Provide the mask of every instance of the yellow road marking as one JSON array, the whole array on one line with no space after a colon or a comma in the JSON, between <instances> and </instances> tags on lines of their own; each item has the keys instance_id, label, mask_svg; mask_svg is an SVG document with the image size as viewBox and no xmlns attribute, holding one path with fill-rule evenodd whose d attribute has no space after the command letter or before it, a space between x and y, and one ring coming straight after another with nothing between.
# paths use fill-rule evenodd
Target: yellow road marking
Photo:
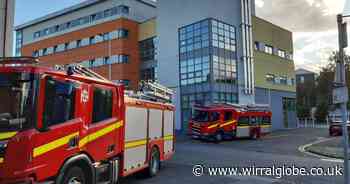
<instances>
[{"instance_id":1,"label":"yellow road marking","mask_svg":"<svg viewBox=\"0 0 350 184\"><path fill-rule=\"evenodd\" d=\"M118 122L113 124L105 128L93 133L89 135L88 135L79 141L79 147L81 148L83 147L90 142L91 142L111 132L123 126L123 122L121 121Z\"/></svg>"},{"instance_id":2,"label":"yellow road marking","mask_svg":"<svg viewBox=\"0 0 350 184\"><path fill-rule=\"evenodd\" d=\"M172 135L166 135L168 136L164 136L163 140L164 138L164 141L170 141L174 139L174 136Z\"/></svg>"},{"instance_id":3,"label":"yellow road marking","mask_svg":"<svg viewBox=\"0 0 350 184\"><path fill-rule=\"evenodd\" d=\"M4 158L0 158L0 164L4 162Z\"/></svg>"},{"instance_id":4,"label":"yellow road marking","mask_svg":"<svg viewBox=\"0 0 350 184\"><path fill-rule=\"evenodd\" d=\"M142 140L132 141L125 143L125 149L128 149L137 147L141 146L146 145L147 141L148 140L144 139Z\"/></svg>"},{"instance_id":5,"label":"yellow road marking","mask_svg":"<svg viewBox=\"0 0 350 184\"><path fill-rule=\"evenodd\" d=\"M60 147L65 145L69 143L70 139L71 139L79 135L79 132L77 132L72 134L71 134L62 138L56 140L41 146L34 148L33 153L33 157L36 157L46 153Z\"/></svg>"},{"instance_id":6,"label":"yellow road marking","mask_svg":"<svg viewBox=\"0 0 350 184\"><path fill-rule=\"evenodd\" d=\"M16 132L7 132L3 133L0 133L0 140L7 139L8 139L16 135L18 133Z\"/></svg>"},{"instance_id":7,"label":"yellow road marking","mask_svg":"<svg viewBox=\"0 0 350 184\"><path fill-rule=\"evenodd\" d=\"M261 128L271 128L273 126L269 125L261 125Z\"/></svg>"}]
</instances>

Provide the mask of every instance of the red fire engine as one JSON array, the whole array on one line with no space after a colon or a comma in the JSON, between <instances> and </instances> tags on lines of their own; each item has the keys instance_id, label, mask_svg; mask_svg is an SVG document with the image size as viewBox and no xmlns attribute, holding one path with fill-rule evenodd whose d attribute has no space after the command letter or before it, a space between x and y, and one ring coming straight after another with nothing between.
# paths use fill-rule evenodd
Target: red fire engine
<instances>
[{"instance_id":1,"label":"red fire engine","mask_svg":"<svg viewBox=\"0 0 350 184\"><path fill-rule=\"evenodd\" d=\"M271 118L272 114L267 105L240 105L227 103L225 104L215 104L207 106L195 105L193 108L192 118L189 122L189 130L190 134L193 138L208 139L214 139L217 141L222 141L226 137L234 138L245 137L249 137L255 139L260 138L260 136L269 133L271 128Z\"/></svg>"},{"instance_id":2,"label":"red fire engine","mask_svg":"<svg viewBox=\"0 0 350 184\"><path fill-rule=\"evenodd\" d=\"M87 69L76 66L70 66L67 71L61 71L39 66L37 61L32 58L1 58L0 64L0 184L35 184L39 183L74 184L117 183L119 177L123 177L142 170L151 177L159 172L161 162L170 158L174 152L174 106L169 103L171 91L157 84L145 83L143 92L125 94L123 85L115 84Z\"/></svg>"}]
</instances>

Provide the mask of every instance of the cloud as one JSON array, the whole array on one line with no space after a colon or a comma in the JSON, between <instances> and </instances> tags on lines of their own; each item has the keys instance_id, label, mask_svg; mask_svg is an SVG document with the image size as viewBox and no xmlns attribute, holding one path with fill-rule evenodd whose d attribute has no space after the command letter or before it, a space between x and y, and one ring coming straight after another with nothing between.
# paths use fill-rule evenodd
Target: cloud
<instances>
[{"instance_id":1,"label":"cloud","mask_svg":"<svg viewBox=\"0 0 350 184\"><path fill-rule=\"evenodd\" d=\"M328 62L328 58L333 51L337 49L338 44L337 31L336 15L342 12L345 2L345 0L256 0L256 5L257 15L273 23L293 31L294 43L294 60L297 68L304 68L315 71L320 71L321 67L325 66Z\"/></svg>"},{"instance_id":2,"label":"cloud","mask_svg":"<svg viewBox=\"0 0 350 184\"><path fill-rule=\"evenodd\" d=\"M341 12L344 4L345 0L256 0L257 8L257 14L262 17L281 26L291 30L295 32L319 32L328 30L336 28L336 17L335 15Z\"/></svg>"}]
</instances>

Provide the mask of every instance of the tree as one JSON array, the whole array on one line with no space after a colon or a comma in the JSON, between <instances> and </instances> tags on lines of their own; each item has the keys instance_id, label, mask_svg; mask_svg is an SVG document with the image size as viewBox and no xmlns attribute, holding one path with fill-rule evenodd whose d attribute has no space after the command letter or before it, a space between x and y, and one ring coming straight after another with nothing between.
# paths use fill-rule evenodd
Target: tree
<instances>
[{"instance_id":1,"label":"tree","mask_svg":"<svg viewBox=\"0 0 350 184\"><path fill-rule=\"evenodd\" d=\"M317 104L316 118L320 120L324 118L328 115L328 111L333 109L336 107L332 105L332 99L333 85L335 73L336 65L336 63L339 57L339 53L337 52L333 52L331 56L329 58L329 64L322 68L322 69L319 76L318 81L316 88ZM346 55L344 57L345 61L346 71L346 78L348 89L350 86L350 56ZM350 101L347 106L350 107Z\"/></svg>"}]
</instances>

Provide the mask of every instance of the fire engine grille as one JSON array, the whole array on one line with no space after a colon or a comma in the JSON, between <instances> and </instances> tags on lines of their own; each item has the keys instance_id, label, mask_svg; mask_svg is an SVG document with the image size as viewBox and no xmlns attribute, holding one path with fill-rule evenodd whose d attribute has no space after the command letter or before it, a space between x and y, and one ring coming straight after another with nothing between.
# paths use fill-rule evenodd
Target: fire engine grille
<instances>
[{"instance_id":1,"label":"fire engine grille","mask_svg":"<svg viewBox=\"0 0 350 184\"><path fill-rule=\"evenodd\" d=\"M192 126L192 133L195 134L200 134L201 132L200 127L194 126Z\"/></svg>"}]
</instances>

